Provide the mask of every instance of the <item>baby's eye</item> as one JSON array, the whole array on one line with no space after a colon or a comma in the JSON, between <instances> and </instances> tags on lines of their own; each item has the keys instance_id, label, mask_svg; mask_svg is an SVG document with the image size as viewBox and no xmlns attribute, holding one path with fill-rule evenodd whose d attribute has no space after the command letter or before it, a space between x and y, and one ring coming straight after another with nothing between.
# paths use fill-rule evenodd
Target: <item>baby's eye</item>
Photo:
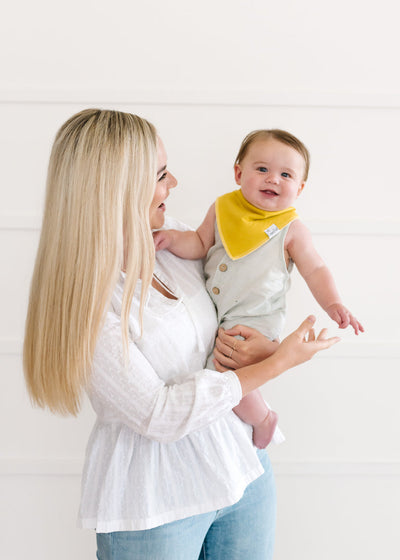
<instances>
[{"instance_id":1,"label":"baby's eye","mask_svg":"<svg viewBox=\"0 0 400 560\"><path fill-rule=\"evenodd\" d=\"M289 173L285 172L284 171L281 175L286 178L290 178L291 176Z\"/></svg>"},{"instance_id":2,"label":"baby's eye","mask_svg":"<svg viewBox=\"0 0 400 560\"><path fill-rule=\"evenodd\" d=\"M258 167L257 170L264 173L267 172L267 168L265 167Z\"/></svg>"},{"instance_id":3,"label":"baby's eye","mask_svg":"<svg viewBox=\"0 0 400 560\"><path fill-rule=\"evenodd\" d=\"M166 178L167 174L167 172L164 172L158 180L159 181L161 181Z\"/></svg>"}]
</instances>

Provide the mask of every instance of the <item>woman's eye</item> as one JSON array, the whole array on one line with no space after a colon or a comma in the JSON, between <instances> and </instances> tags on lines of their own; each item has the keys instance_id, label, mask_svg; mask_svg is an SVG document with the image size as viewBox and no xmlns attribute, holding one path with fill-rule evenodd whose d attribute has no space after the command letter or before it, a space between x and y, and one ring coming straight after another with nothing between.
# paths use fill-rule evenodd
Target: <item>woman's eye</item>
<instances>
[{"instance_id":1,"label":"woman's eye","mask_svg":"<svg viewBox=\"0 0 400 560\"><path fill-rule=\"evenodd\" d=\"M161 181L166 178L167 174L167 172L164 172L158 180L159 181Z\"/></svg>"}]
</instances>

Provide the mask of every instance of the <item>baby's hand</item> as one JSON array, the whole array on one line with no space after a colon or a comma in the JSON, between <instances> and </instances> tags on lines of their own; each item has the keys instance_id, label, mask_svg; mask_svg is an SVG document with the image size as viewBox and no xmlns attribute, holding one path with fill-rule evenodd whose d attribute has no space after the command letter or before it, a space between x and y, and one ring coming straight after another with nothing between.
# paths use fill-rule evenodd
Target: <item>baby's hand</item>
<instances>
[{"instance_id":1,"label":"baby's hand","mask_svg":"<svg viewBox=\"0 0 400 560\"><path fill-rule=\"evenodd\" d=\"M352 326L357 336L360 332L364 332L364 328L345 306L340 303L336 303L329 306L326 310L328 314L338 325L342 329L346 328L350 325Z\"/></svg>"},{"instance_id":2,"label":"baby's hand","mask_svg":"<svg viewBox=\"0 0 400 560\"><path fill-rule=\"evenodd\" d=\"M172 241L172 234L173 233L168 230L158 230L160 231L153 232L153 236L155 248L156 252L163 249L167 249L170 245Z\"/></svg>"}]
</instances>

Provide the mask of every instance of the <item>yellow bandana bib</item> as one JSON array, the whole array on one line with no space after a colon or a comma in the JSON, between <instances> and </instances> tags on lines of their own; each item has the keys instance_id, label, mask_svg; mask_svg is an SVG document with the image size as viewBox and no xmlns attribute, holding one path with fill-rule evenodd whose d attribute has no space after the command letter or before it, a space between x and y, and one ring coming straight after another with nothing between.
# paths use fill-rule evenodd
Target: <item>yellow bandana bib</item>
<instances>
[{"instance_id":1,"label":"yellow bandana bib","mask_svg":"<svg viewBox=\"0 0 400 560\"><path fill-rule=\"evenodd\" d=\"M231 259L236 260L249 254L260 247L280 231L285 226L298 217L295 208L291 207L281 211L273 212L266 211L258 208L249 203L244 197L240 189L217 198L215 205L217 225L222 242L227 253Z\"/></svg>"}]
</instances>

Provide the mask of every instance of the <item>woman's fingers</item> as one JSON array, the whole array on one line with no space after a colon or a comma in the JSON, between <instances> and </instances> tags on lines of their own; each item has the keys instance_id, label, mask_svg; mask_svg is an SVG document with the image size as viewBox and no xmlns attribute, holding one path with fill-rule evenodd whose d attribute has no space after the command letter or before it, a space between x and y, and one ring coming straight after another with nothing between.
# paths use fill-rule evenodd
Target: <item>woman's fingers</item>
<instances>
[{"instance_id":1,"label":"woman's fingers","mask_svg":"<svg viewBox=\"0 0 400 560\"><path fill-rule=\"evenodd\" d=\"M229 357L230 351L226 355L225 353L220 351L217 347L215 347L213 352L214 356L218 363L225 367L226 368L231 369L235 369L239 366L238 365L232 358L233 357ZM216 370L219 371L221 370Z\"/></svg>"},{"instance_id":2,"label":"woman's fingers","mask_svg":"<svg viewBox=\"0 0 400 560\"><path fill-rule=\"evenodd\" d=\"M315 332L314 334L313 325L314 325L316 320L315 316L311 315L309 316L308 316L294 332L299 335L302 340L308 340L309 336L314 337L314 338L311 339L315 339Z\"/></svg>"},{"instance_id":3,"label":"woman's fingers","mask_svg":"<svg viewBox=\"0 0 400 560\"><path fill-rule=\"evenodd\" d=\"M338 342L341 338L337 337L328 338L328 332L326 328L322 329L317 336L314 326L316 320L315 316L311 315L301 323L301 325L278 346L278 351L281 357L283 363L287 364L286 369L307 361L319 351L329 348ZM259 353L255 353L257 358L248 360L246 357L253 344L254 334L254 330L239 325L228 331L219 329L214 350L214 356L220 367L231 369L237 369L250 363L255 363L266 358L265 353L259 358ZM244 340L235 338L234 334L244 336ZM269 340L269 344L273 344Z\"/></svg>"},{"instance_id":4,"label":"woman's fingers","mask_svg":"<svg viewBox=\"0 0 400 560\"><path fill-rule=\"evenodd\" d=\"M339 342L341 341L340 337L335 336L337 337L326 338L322 338L318 337L316 343L319 345L317 351L330 348L330 347Z\"/></svg>"},{"instance_id":5,"label":"woman's fingers","mask_svg":"<svg viewBox=\"0 0 400 560\"><path fill-rule=\"evenodd\" d=\"M328 331L326 328L323 328L318 336L317 340L325 340L327 339Z\"/></svg>"},{"instance_id":6,"label":"woman's fingers","mask_svg":"<svg viewBox=\"0 0 400 560\"><path fill-rule=\"evenodd\" d=\"M244 339L246 339L251 336L258 332L254 329L253 328L242 325L235 325L235 326L229 329L225 330L221 329L226 335L231 336L240 336Z\"/></svg>"},{"instance_id":7,"label":"woman's fingers","mask_svg":"<svg viewBox=\"0 0 400 560\"><path fill-rule=\"evenodd\" d=\"M222 354L228 357L230 357L233 352L237 347L239 341L235 338L227 339L219 336L216 340L216 349Z\"/></svg>"},{"instance_id":8,"label":"woman's fingers","mask_svg":"<svg viewBox=\"0 0 400 560\"><path fill-rule=\"evenodd\" d=\"M307 341L315 341L315 331L312 327L311 329L305 337L304 340Z\"/></svg>"},{"instance_id":9,"label":"woman's fingers","mask_svg":"<svg viewBox=\"0 0 400 560\"><path fill-rule=\"evenodd\" d=\"M283 340L277 351L281 357L281 363L285 364L285 370L309 360L317 353L322 350L329 348L338 342L341 338L337 337L327 338L327 329L322 329L320 333L316 336L313 326L315 322L315 316L309 316L294 332Z\"/></svg>"},{"instance_id":10,"label":"woman's fingers","mask_svg":"<svg viewBox=\"0 0 400 560\"><path fill-rule=\"evenodd\" d=\"M216 341L216 345L219 350L226 355L229 356L232 350L239 350L243 341L239 339L234 336L226 334L226 331L220 327L218 330L218 335Z\"/></svg>"},{"instance_id":11,"label":"woman's fingers","mask_svg":"<svg viewBox=\"0 0 400 560\"><path fill-rule=\"evenodd\" d=\"M228 371L229 371L229 368L224 367L217 359L214 359L213 362L215 370L221 373Z\"/></svg>"},{"instance_id":12,"label":"woman's fingers","mask_svg":"<svg viewBox=\"0 0 400 560\"><path fill-rule=\"evenodd\" d=\"M316 320L315 316L310 315L298 328L295 332L306 342L310 343L311 342L321 343L322 342L324 343L329 341L329 346L325 346L323 343L323 347L329 347L341 340L339 337L332 337L328 339L328 329L324 327L316 337L316 335L313 326Z\"/></svg>"}]
</instances>

